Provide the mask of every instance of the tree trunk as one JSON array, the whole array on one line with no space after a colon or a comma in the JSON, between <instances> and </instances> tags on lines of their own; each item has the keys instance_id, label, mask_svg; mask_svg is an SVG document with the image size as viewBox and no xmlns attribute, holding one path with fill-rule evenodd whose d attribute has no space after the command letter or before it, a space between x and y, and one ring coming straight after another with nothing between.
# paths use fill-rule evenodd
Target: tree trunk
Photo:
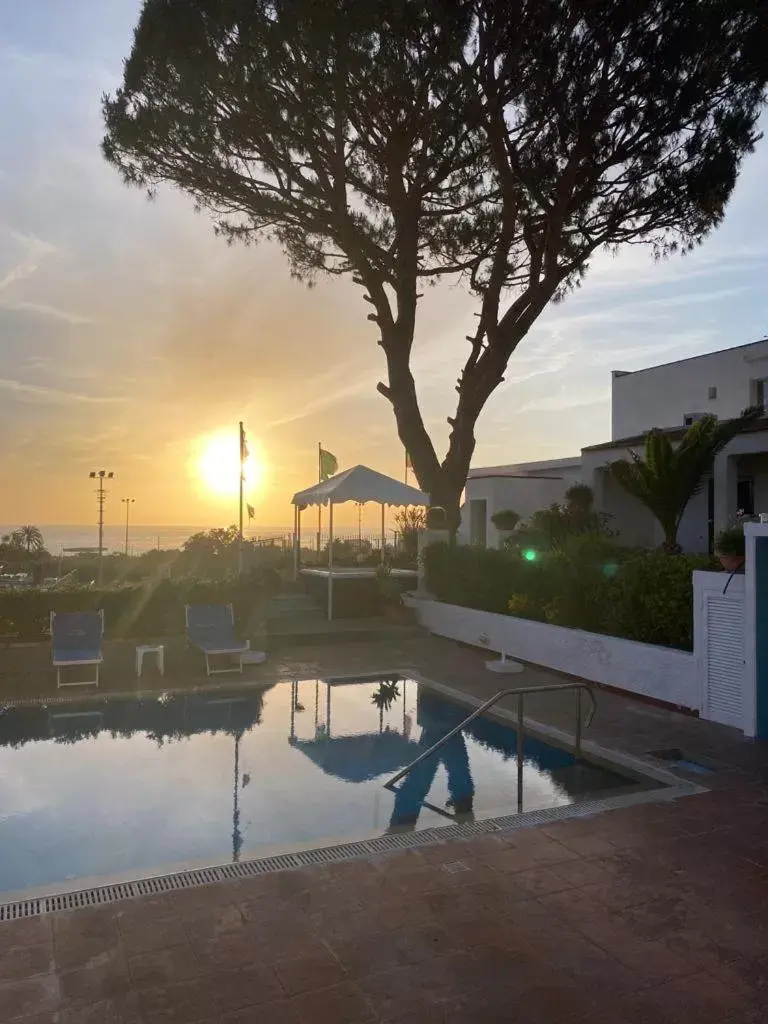
<instances>
[{"instance_id":1,"label":"tree trunk","mask_svg":"<svg viewBox=\"0 0 768 1024\"><path fill-rule=\"evenodd\" d=\"M466 441L458 448L454 441L454 431L446 460L441 464L438 460L431 441L424 427L418 407L407 399L403 402L401 390L393 388L390 399L395 414L399 437L410 457L415 475L421 489L429 495L431 506L445 508L450 533L454 535L459 529L461 496L464 488L475 443L470 430L470 441Z\"/></svg>"},{"instance_id":2,"label":"tree trunk","mask_svg":"<svg viewBox=\"0 0 768 1024\"><path fill-rule=\"evenodd\" d=\"M662 545L662 549L669 554L682 554L682 549L677 540L678 524L677 522L673 524L662 524L665 535L665 539Z\"/></svg>"}]
</instances>

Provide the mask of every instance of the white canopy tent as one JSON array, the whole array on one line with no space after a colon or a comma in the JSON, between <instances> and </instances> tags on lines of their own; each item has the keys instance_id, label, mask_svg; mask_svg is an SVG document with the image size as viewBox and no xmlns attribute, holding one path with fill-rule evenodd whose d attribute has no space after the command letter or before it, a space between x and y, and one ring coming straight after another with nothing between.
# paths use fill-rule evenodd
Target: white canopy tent
<instances>
[{"instance_id":1,"label":"white canopy tent","mask_svg":"<svg viewBox=\"0 0 768 1024\"><path fill-rule=\"evenodd\" d=\"M381 545L382 563L385 556L385 510L387 506L427 506L430 498L424 492L362 465L358 465L311 487L296 493L291 500L294 506L294 559L295 575L298 575L299 557L301 546L301 509L310 505L329 505L328 584L328 618L332 619L333 581L333 510L335 505L351 501L359 503L374 502L381 505Z\"/></svg>"}]
</instances>

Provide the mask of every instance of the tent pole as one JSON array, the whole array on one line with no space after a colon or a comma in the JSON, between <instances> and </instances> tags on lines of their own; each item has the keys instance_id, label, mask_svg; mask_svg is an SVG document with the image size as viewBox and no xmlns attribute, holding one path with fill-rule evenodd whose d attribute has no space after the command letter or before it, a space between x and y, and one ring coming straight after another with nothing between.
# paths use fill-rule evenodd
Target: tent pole
<instances>
[{"instance_id":1,"label":"tent pole","mask_svg":"<svg viewBox=\"0 0 768 1024\"><path fill-rule=\"evenodd\" d=\"M298 505L294 505L294 528L293 545L294 549L293 554L293 577L295 583L298 577L299 553L299 516Z\"/></svg>"},{"instance_id":2,"label":"tent pole","mask_svg":"<svg viewBox=\"0 0 768 1024\"><path fill-rule=\"evenodd\" d=\"M328 558L328 567L329 571L328 580L328 621L332 620L333 614L333 502L329 501L329 535Z\"/></svg>"},{"instance_id":3,"label":"tent pole","mask_svg":"<svg viewBox=\"0 0 768 1024\"><path fill-rule=\"evenodd\" d=\"M385 506L382 502L381 509L381 563L385 564Z\"/></svg>"}]
</instances>

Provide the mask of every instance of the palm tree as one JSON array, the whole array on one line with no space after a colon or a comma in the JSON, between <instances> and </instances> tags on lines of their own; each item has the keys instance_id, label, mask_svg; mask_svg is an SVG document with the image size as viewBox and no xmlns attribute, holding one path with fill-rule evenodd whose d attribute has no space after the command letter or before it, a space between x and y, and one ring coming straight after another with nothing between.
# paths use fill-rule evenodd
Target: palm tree
<instances>
[{"instance_id":1,"label":"palm tree","mask_svg":"<svg viewBox=\"0 0 768 1024\"><path fill-rule=\"evenodd\" d=\"M44 544L43 536L39 528L33 525L25 525L14 531L11 537L16 539L19 546L25 547L28 555L34 551L35 553L42 551Z\"/></svg>"},{"instance_id":2,"label":"palm tree","mask_svg":"<svg viewBox=\"0 0 768 1024\"><path fill-rule=\"evenodd\" d=\"M678 447L674 449L667 433L655 428L646 434L644 456L630 450L630 459L617 460L609 465L610 472L621 487L647 507L660 524L664 533L663 548L671 553L680 553L677 534L683 514L692 497L699 492L707 475L712 469L716 455L746 426L764 414L762 407L749 407L739 417L721 422L709 415L693 423L686 431Z\"/></svg>"}]
</instances>

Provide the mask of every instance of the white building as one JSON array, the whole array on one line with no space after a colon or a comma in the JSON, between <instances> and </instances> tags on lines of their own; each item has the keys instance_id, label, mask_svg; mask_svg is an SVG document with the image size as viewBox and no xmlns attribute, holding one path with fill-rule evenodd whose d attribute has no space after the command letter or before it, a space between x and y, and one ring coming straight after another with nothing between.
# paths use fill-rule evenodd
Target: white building
<instances>
[{"instance_id":1,"label":"white building","mask_svg":"<svg viewBox=\"0 0 768 1024\"><path fill-rule=\"evenodd\" d=\"M466 501L462 516L462 533L466 542L487 546L499 546L499 535L490 518L497 512L512 509L524 520L537 510L562 500L568 487L581 480L581 458L577 456L572 458L552 460L515 465L495 466L470 470L466 487Z\"/></svg>"},{"instance_id":2,"label":"white building","mask_svg":"<svg viewBox=\"0 0 768 1024\"><path fill-rule=\"evenodd\" d=\"M606 468L610 462L628 457L630 450L642 452L645 432L655 427L668 431L673 442L681 438L687 426L702 415L713 414L721 420L738 416L747 406L768 404L768 338L754 343L632 372L614 371L612 375L612 440L583 448L580 456L552 461L472 469L467 481L461 531L463 541L496 546L500 540L490 518L501 509L514 509L524 520L535 510L563 500L566 490L577 481L593 487L596 508L613 516L611 524L625 544L653 547L663 540L660 528L647 509L619 487ZM768 419L761 419L735 438L717 458L712 477L688 506L680 527L679 542L688 551L710 550L715 532L727 524L739 509L749 513L768 510Z\"/></svg>"}]
</instances>

